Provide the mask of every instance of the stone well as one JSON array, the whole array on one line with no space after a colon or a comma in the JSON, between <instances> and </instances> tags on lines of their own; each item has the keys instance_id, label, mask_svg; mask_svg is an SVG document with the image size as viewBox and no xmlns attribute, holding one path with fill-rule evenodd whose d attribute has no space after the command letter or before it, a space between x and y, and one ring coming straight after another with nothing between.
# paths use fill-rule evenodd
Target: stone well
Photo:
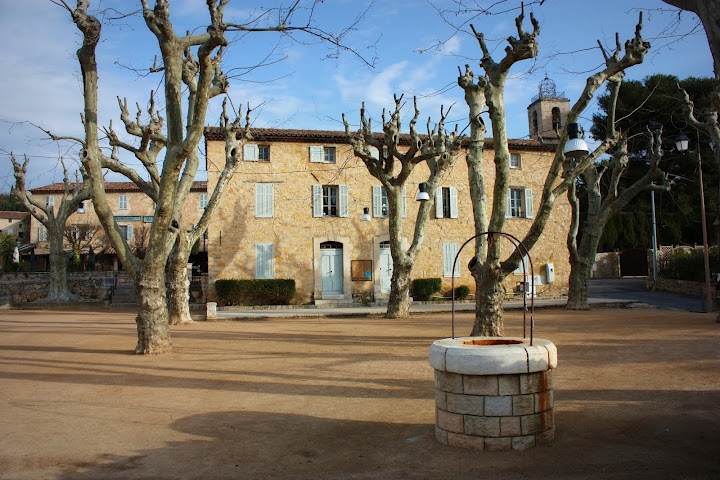
<instances>
[{"instance_id":1,"label":"stone well","mask_svg":"<svg viewBox=\"0 0 720 480\"><path fill-rule=\"evenodd\" d=\"M534 338L531 346L530 339L510 337L464 337L438 340L430 346L430 364L435 369L436 439L446 445L489 451L522 450L552 441L554 437L552 370L557 364L557 349L549 340Z\"/></svg>"}]
</instances>

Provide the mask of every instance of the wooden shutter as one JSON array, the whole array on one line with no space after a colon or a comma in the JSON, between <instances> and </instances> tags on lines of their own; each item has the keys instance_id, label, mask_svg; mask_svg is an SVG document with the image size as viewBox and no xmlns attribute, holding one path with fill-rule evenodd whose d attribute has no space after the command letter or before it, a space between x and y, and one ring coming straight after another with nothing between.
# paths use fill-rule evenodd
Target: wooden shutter
<instances>
[{"instance_id":1,"label":"wooden shutter","mask_svg":"<svg viewBox=\"0 0 720 480\"><path fill-rule=\"evenodd\" d=\"M256 268L255 277L258 279L269 279L274 278L274 244L255 244Z\"/></svg>"},{"instance_id":2,"label":"wooden shutter","mask_svg":"<svg viewBox=\"0 0 720 480\"><path fill-rule=\"evenodd\" d=\"M312 185L312 197L313 217L323 217L323 212L322 208L323 206L322 189L322 185Z\"/></svg>"},{"instance_id":3,"label":"wooden shutter","mask_svg":"<svg viewBox=\"0 0 720 480\"><path fill-rule=\"evenodd\" d=\"M435 202L436 214L436 218L443 218L443 207L442 192L442 188L438 187L435 192Z\"/></svg>"},{"instance_id":4,"label":"wooden shutter","mask_svg":"<svg viewBox=\"0 0 720 480\"><path fill-rule=\"evenodd\" d=\"M274 186L270 184L257 183L259 184L255 184L255 216L261 218L270 218L274 216Z\"/></svg>"},{"instance_id":5,"label":"wooden shutter","mask_svg":"<svg viewBox=\"0 0 720 480\"><path fill-rule=\"evenodd\" d=\"M460 246L456 243L443 243L443 276L448 277L453 276L452 268L455 257L457 254ZM455 276L459 276L459 263L455 269Z\"/></svg>"},{"instance_id":6,"label":"wooden shutter","mask_svg":"<svg viewBox=\"0 0 720 480\"><path fill-rule=\"evenodd\" d=\"M534 218L534 209L533 204L532 189L525 189L525 218Z\"/></svg>"},{"instance_id":7,"label":"wooden shutter","mask_svg":"<svg viewBox=\"0 0 720 480\"><path fill-rule=\"evenodd\" d=\"M348 185L339 185L339 217L349 217L348 204Z\"/></svg>"},{"instance_id":8,"label":"wooden shutter","mask_svg":"<svg viewBox=\"0 0 720 480\"><path fill-rule=\"evenodd\" d=\"M506 193L506 209L505 218L510 218L512 217L511 204L511 189L508 189Z\"/></svg>"},{"instance_id":9,"label":"wooden shutter","mask_svg":"<svg viewBox=\"0 0 720 480\"><path fill-rule=\"evenodd\" d=\"M449 187L450 197L450 218L458 218L458 206L457 189L454 187Z\"/></svg>"},{"instance_id":10,"label":"wooden shutter","mask_svg":"<svg viewBox=\"0 0 720 480\"><path fill-rule=\"evenodd\" d=\"M243 147L244 161L258 161L258 144L245 144Z\"/></svg>"},{"instance_id":11,"label":"wooden shutter","mask_svg":"<svg viewBox=\"0 0 720 480\"><path fill-rule=\"evenodd\" d=\"M324 163L324 148L321 146L310 146L310 162L315 163Z\"/></svg>"}]
</instances>

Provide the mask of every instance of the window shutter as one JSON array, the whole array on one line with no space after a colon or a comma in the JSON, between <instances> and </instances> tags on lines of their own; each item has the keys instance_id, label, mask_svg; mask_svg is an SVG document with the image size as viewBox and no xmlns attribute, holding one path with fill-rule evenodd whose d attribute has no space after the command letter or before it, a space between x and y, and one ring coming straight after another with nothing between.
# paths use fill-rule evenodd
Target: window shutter
<instances>
[{"instance_id":1,"label":"window shutter","mask_svg":"<svg viewBox=\"0 0 720 480\"><path fill-rule=\"evenodd\" d=\"M435 202L436 214L436 218L443 218L443 209L442 192L442 188L438 187L435 192Z\"/></svg>"},{"instance_id":2,"label":"window shutter","mask_svg":"<svg viewBox=\"0 0 720 480\"><path fill-rule=\"evenodd\" d=\"M254 144L245 144L243 147L244 161L258 161L258 145Z\"/></svg>"},{"instance_id":3,"label":"window shutter","mask_svg":"<svg viewBox=\"0 0 720 480\"><path fill-rule=\"evenodd\" d=\"M44 241L46 240L46 236L45 227L43 226L39 226L38 229L38 241Z\"/></svg>"},{"instance_id":4,"label":"window shutter","mask_svg":"<svg viewBox=\"0 0 720 480\"><path fill-rule=\"evenodd\" d=\"M349 217L348 204L348 185L339 185L339 217Z\"/></svg>"},{"instance_id":5,"label":"window shutter","mask_svg":"<svg viewBox=\"0 0 720 480\"><path fill-rule=\"evenodd\" d=\"M456 243L443 243L443 276L448 277L453 276L453 263L457 254L459 250L459 245ZM455 276L459 276L459 263L455 269Z\"/></svg>"},{"instance_id":6,"label":"window shutter","mask_svg":"<svg viewBox=\"0 0 720 480\"><path fill-rule=\"evenodd\" d=\"M322 208L322 201L323 203L322 194L322 185L312 185L312 199L313 213L313 217L323 217Z\"/></svg>"},{"instance_id":7,"label":"window shutter","mask_svg":"<svg viewBox=\"0 0 720 480\"><path fill-rule=\"evenodd\" d=\"M310 162L315 163L324 163L324 148L321 146L310 146Z\"/></svg>"},{"instance_id":8,"label":"window shutter","mask_svg":"<svg viewBox=\"0 0 720 480\"><path fill-rule=\"evenodd\" d=\"M274 244L255 244L256 268L255 277L258 279L269 279L274 278Z\"/></svg>"},{"instance_id":9,"label":"window shutter","mask_svg":"<svg viewBox=\"0 0 720 480\"><path fill-rule=\"evenodd\" d=\"M369 146L370 155L375 159L379 159L379 152L377 148L373 146Z\"/></svg>"},{"instance_id":10,"label":"window shutter","mask_svg":"<svg viewBox=\"0 0 720 480\"><path fill-rule=\"evenodd\" d=\"M132 240L133 236L133 227L132 225L128 225L127 228L127 240Z\"/></svg>"},{"instance_id":11,"label":"window shutter","mask_svg":"<svg viewBox=\"0 0 720 480\"><path fill-rule=\"evenodd\" d=\"M382 196L383 186L372 186L372 193L373 213L373 217L382 217Z\"/></svg>"},{"instance_id":12,"label":"window shutter","mask_svg":"<svg viewBox=\"0 0 720 480\"><path fill-rule=\"evenodd\" d=\"M534 218L534 209L533 204L532 189L525 189L525 218Z\"/></svg>"},{"instance_id":13,"label":"window shutter","mask_svg":"<svg viewBox=\"0 0 720 480\"><path fill-rule=\"evenodd\" d=\"M512 217L511 206L511 191L512 190L508 189L506 195L506 209L505 218L510 218Z\"/></svg>"},{"instance_id":14,"label":"window shutter","mask_svg":"<svg viewBox=\"0 0 720 480\"><path fill-rule=\"evenodd\" d=\"M407 203L406 188L407 187L403 186L402 193L402 217L405 218L407 217Z\"/></svg>"},{"instance_id":15,"label":"window shutter","mask_svg":"<svg viewBox=\"0 0 720 480\"><path fill-rule=\"evenodd\" d=\"M259 183L255 185L255 216L261 218L272 218L274 215L274 186L271 184L265 184Z\"/></svg>"},{"instance_id":16,"label":"window shutter","mask_svg":"<svg viewBox=\"0 0 720 480\"><path fill-rule=\"evenodd\" d=\"M450 218L458 218L458 207L457 188L453 187L449 187L450 195Z\"/></svg>"}]
</instances>

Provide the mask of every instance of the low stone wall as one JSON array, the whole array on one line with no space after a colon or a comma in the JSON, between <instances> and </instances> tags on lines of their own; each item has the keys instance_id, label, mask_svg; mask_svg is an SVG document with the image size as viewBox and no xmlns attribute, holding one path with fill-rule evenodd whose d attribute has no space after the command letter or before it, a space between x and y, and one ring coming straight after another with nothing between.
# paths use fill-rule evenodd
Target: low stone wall
<instances>
[{"instance_id":1,"label":"low stone wall","mask_svg":"<svg viewBox=\"0 0 720 480\"><path fill-rule=\"evenodd\" d=\"M24 273L8 273L0 274L0 289L5 297L9 297L10 302L16 304L30 302L47 297L51 275L47 272L26 272ZM132 277L123 272L73 272L68 274L68 287L72 293L86 297L101 300L107 300L110 295L112 284L116 282L117 286L133 285Z\"/></svg>"}]
</instances>

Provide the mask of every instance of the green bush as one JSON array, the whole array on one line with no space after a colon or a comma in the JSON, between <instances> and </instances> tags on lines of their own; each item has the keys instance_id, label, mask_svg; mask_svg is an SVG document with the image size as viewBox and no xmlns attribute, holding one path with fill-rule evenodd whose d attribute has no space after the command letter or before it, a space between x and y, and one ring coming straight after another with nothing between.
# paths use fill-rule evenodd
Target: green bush
<instances>
[{"instance_id":1,"label":"green bush","mask_svg":"<svg viewBox=\"0 0 720 480\"><path fill-rule=\"evenodd\" d=\"M426 278L424 279L415 279L412 284L412 295L414 300L421 301L429 301L432 295L442 290L442 280L439 278Z\"/></svg>"},{"instance_id":2,"label":"green bush","mask_svg":"<svg viewBox=\"0 0 720 480\"><path fill-rule=\"evenodd\" d=\"M455 298L460 300L464 300L469 296L471 292L469 287L464 285L455 288Z\"/></svg>"},{"instance_id":3,"label":"green bush","mask_svg":"<svg viewBox=\"0 0 720 480\"><path fill-rule=\"evenodd\" d=\"M659 259L658 266L658 274L662 278L700 282L704 282L704 253L702 248L695 248L691 249L676 249L671 253L664 255ZM711 271L713 266L718 265L718 251L717 247L711 247L709 251Z\"/></svg>"},{"instance_id":4,"label":"green bush","mask_svg":"<svg viewBox=\"0 0 720 480\"><path fill-rule=\"evenodd\" d=\"M219 302L223 305L287 305L294 299L296 292L295 281L290 279L257 279L251 280L232 279L228 280L216 280L215 287Z\"/></svg>"}]
</instances>

